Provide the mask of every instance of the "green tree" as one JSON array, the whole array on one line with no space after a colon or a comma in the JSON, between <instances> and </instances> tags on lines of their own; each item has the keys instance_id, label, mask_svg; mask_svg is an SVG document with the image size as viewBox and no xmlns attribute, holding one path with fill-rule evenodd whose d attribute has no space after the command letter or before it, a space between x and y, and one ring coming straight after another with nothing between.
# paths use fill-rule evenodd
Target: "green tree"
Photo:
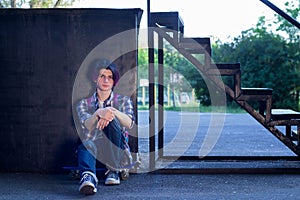
<instances>
[{"instance_id":1,"label":"green tree","mask_svg":"<svg viewBox=\"0 0 300 200\"><path fill-rule=\"evenodd\" d=\"M72 5L75 1L79 1L77 0L0 0L0 8L51 8L66 7Z\"/></svg>"},{"instance_id":2,"label":"green tree","mask_svg":"<svg viewBox=\"0 0 300 200\"><path fill-rule=\"evenodd\" d=\"M291 43L298 42L299 45L300 37L300 30L295 26L289 22L279 15L278 14L274 14L277 19L274 23L278 26L276 30L282 32L283 32L288 35L288 38ZM300 0L290 0L290 1L285 3L285 9L286 13L290 15L293 18L299 21L300 19Z\"/></svg>"},{"instance_id":3,"label":"green tree","mask_svg":"<svg viewBox=\"0 0 300 200\"><path fill-rule=\"evenodd\" d=\"M138 49L138 75L139 79L148 79L148 49Z\"/></svg>"},{"instance_id":4,"label":"green tree","mask_svg":"<svg viewBox=\"0 0 300 200\"><path fill-rule=\"evenodd\" d=\"M299 86L299 78L300 80L299 72L294 64L299 62L299 58L295 58L295 54L291 52L294 44L288 43L286 39L279 35L267 31L265 24L264 17L261 17L255 28L242 32L242 35L238 37L231 43L218 45L214 47L214 60L218 62L240 62L242 67L242 87L263 87L272 88L274 96L273 101L273 106L276 108L289 108L298 109L298 100L295 96L295 92Z\"/></svg>"},{"instance_id":5,"label":"green tree","mask_svg":"<svg viewBox=\"0 0 300 200\"><path fill-rule=\"evenodd\" d=\"M277 19L276 23L278 26L277 31L284 32L288 37L289 43L288 48L288 52L287 52L289 56L290 65L294 66L298 74L300 74L300 54L299 50L300 38L300 30L295 26L290 23L282 17L278 15L276 15ZM300 20L300 0L291 0L285 3L286 9L286 11L288 14L299 22ZM294 99L299 102L299 111L300 109L300 102L299 98L300 94L300 86L296 85L294 90L293 93Z\"/></svg>"}]
</instances>

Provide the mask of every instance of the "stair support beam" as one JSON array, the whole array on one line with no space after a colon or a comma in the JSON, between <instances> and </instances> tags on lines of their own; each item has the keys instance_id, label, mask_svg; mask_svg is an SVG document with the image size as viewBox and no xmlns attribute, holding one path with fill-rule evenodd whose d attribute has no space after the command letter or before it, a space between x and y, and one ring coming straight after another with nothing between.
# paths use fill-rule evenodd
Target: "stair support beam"
<instances>
[{"instance_id":1,"label":"stair support beam","mask_svg":"<svg viewBox=\"0 0 300 200\"><path fill-rule=\"evenodd\" d=\"M292 151L299 156L300 156L300 150L299 146L300 140L296 146L292 141L291 139L286 136L278 129L277 129L273 123L274 122L266 123L265 118L261 115L254 109L245 101L240 101L236 100L237 103L243 108L253 117L268 130ZM281 122L276 124L277 125L282 124L280 125L284 125L286 124L288 120L282 120ZM292 121L296 124L299 124L300 121L294 120ZM299 131L299 127L298 125L298 129Z\"/></svg>"},{"instance_id":2,"label":"stair support beam","mask_svg":"<svg viewBox=\"0 0 300 200\"><path fill-rule=\"evenodd\" d=\"M239 72L234 75L234 80L235 94L234 98L236 98L241 95L241 72L239 69Z\"/></svg>"},{"instance_id":3,"label":"stair support beam","mask_svg":"<svg viewBox=\"0 0 300 200\"><path fill-rule=\"evenodd\" d=\"M224 84L221 78L222 77L213 76L209 76L206 71L205 65L204 65L198 60L193 56L188 53L188 52L181 48L177 42L173 42L173 38L168 35L165 31L160 28L156 28L155 31L160 35L167 41L171 44L172 44L175 49L183 55L195 66L203 73L203 75L207 77L213 82L221 89L227 93L231 98L234 98L234 92L231 88Z\"/></svg>"},{"instance_id":4,"label":"stair support beam","mask_svg":"<svg viewBox=\"0 0 300 200\"><path fill-rule=\"evenodd\" d=\"M163 39L159 34L158 36L158 106L159 104L158 109L158 156L160 159L163 155L164 137L164 100L164 86L163 88L164 82L164 58L163 43Z\"/></svg>"},{"instance_id":5,"label":"stair support beam","mask_svg":"<svg viewBox=\"0 0 300 200\"><path fill-rule=\"evenodd\" d=\"M300 156L299 140L298 139L298 144L295 144L291 139L286 136L278 129L274 126L265 126L267 129L283 143L291 150L296 154L299 156Z\"/></svg>"},{"instance_id":6,"label":"stair support beam","mask_svg":"<svg viewBox=\"0 0 300 200\"><path fill-rule=\"evenodd\" d=\"M234 86L233 91L234 89L234 93L233 98L236 98L240 96L241 94L241 76L240 63L233 63L235 64L229 63L222 63L212 64L211 62L209 69L207 69L206 74L210 76L214 76L218 75L225 76L233 76Z\"/></svg>"},{"instance_id":7,"label":"stair support beam","mask_svg":"<svg viewBox=\"0 0 300 200\"><path fill-rule=\"evenodd\" d=\"M241 89L241 95L236 98L237 101L259 101L260 105L259 106L259 114L263 117L265 118L265 123L267 123L271 121L272 113L271 115L272 101L272 90L267 88L243 88L245 89Z\"/></svg>"},{"instance_id":8,"label":"stair support beam","mask_svg":"<svg viewBox=\"0 0 300 200\"><path fill-rule=\"evenodd\" d=\"M155 140L155 101L154 97L155 89L154 83L155 79L154 60L155 60L154 55L155 54L154 49L154 32L149 29L148 34L148 61L149 66L148 70L149 86L149 118L150 116L149 123L149 154L150 152L149 159L149 166L150 170L154 170L155 168Z\"/></svg>"},{"instance_id":9,"label":"stair support beam","mask_svg":"<svg viewBox=\"0 0 300 200\"><path fill-rule=\"evenodd\" d=\"M272 127L279 126L285 126L286 128L286 136L291 139L289 140L293 140L297 141L297 146L300 152L300 120L296 120L296 119L294 120L280 120L272 121L268 123L268 126L274 126ZM292 126L296 126L297 128L297 130L295 131L291 129ZM299 155L300 157L300 154Z\"/></svg>"}]
</instances>

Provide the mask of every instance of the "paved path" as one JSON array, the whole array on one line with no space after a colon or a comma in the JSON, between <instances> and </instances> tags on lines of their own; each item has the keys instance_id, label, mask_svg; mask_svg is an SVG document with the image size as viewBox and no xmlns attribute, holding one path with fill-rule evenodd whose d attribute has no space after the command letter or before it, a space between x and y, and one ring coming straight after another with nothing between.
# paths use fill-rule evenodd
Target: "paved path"
<instances>
[{"instance_id":1,"label":"paved path","mask_svg":"<svg viewBox=\"0 0 300 200\"><path fill-rule=\"evenodd\" d=\"M137 199L139 200L144 199L199 199L209 200L214 199L220 200L224 199L228 200L245 199L266 200L299 199L300 195L300 175L254 175L229 174L207 175L201 175L183 174L179 175L149 174L142 174L132 175L128 181L124 181L118 186L103 186L103 179L98 186L98 192L93 196L86 197L78 192L78 181L72 180L66 175L52 175L30 174L0 174L0 200L30 200L35 199L42 200L47 199L52 200L100 199L124 199L128 200Z\"/></svg>"},{"instance_id":2,"label":"paved path","mask_svg":"<svg viewBox=\"0 0 300 200\"><path fill-rule=\"evenodd\" d=\"M165 155L205 156L203 155L216 156L295 156L295 154L284 145L259 123L248 114L221 114L177 112L167 111L165 113L164 128L164 148ZM149 148L148 131L148 111L139 111L139 131L140 151L147 153Z\"/></svg>"},{"instance_id":3,"label":"paved path","mask_svg":"<svg viewBox=\"0 0 300 200\"><path fill-rule=\"evenodd\" d=\"M93 196L86 197L78 193L78 180L74 180L66 174L35 174L13 173L0 173L0 200L55 199L59 200L70 199L162 199L203 199L207 200L214 199L248 199L263 200L300 199L300 173L288 174L256 174L253 169L251 174L240 173L222 174L215 173L209 174L186 174L178 173L174 174L154 173L144 173L132 174L128 181L122 181L122 184L118 186L104 186L102 178L98 187L98 193ZM206 139L212 139L207 144L213 144L208 155L222 155L220 156L237 155L243 156L252 155L280 155L278 156L295 155L283 145L270 133L249 116L244 114L228 114L224 121L224 125L219 134L206 134L210 126L211 118L210 114L196 114L186 113L166 112L165 123L166 136L165 134L166 149L165 153L170 155L179 153L186 155L199 155L199 150ZM142 111L139 116L140 122L140 148L141 154L148 155L148 113ZM252 167L259 171L259 167L264 167L260 164L252 163ZM215 127L221 124L218 120L217 123L212 123L211 127ZM187 149L187 151L182 152L183 149ZM189 137L190 133L194 137ZM206 135L212 136L214 137L206 137ZM221 163L216 163L217 167ZM242 167L240 163L238 167ZM142 168L139 172L143 172Z\"/></svg>"}]
</instances>

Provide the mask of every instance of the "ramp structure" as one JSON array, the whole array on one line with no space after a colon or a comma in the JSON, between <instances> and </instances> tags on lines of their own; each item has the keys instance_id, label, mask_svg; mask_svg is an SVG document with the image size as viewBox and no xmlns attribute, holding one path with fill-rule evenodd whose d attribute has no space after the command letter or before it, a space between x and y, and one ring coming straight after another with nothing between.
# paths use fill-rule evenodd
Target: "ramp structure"
<instances>
[{"instance_id":1,"label":"ramp structure","mask_svg":"<svg viewBox=\"0 0 300 200\"><path fill-rule=\"evenodd\" d=\"M88 95L89 91L85 90L76 96L77 100L72 98L72 91L77 74L82 64L93 49L109 38L128 30L134 30L116 45L112 45L103 52L111 56L106 59L115 58L116 64L120 66L121 75L137 67L137 44L138 30L142 14L142 9L0 9L0 89L1 93L0 106L1 110L0 115L0 143L1 147L0 158L1 162L0 171L17 172L54 172L61 171L63 166L67 166L76 163L75 151L77 147L77 141L78 137L72 114L72 100L76 103L78 99ZM137 153L137 137L134 137L131 142L133 151ZM123 55L118 55L124 46L134 50ZM136 74L129 80L131 86L135 88ZM129 94L135 99L135 92ZM133 131L133 135L137 136L137 131Z\"/></svg>"}]
</instances>

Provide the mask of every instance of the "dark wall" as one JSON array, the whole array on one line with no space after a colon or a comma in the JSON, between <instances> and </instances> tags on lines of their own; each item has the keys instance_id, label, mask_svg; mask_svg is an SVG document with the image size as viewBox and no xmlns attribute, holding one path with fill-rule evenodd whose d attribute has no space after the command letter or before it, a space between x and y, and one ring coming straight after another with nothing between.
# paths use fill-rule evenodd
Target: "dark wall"
<instances>
[{"instance_id":1,"label":"dark wall","mask_svg":"<svg viewBox=\"0 0 300 200\"><path fill-rule=\"evenodd\" d=\"M81 69L82 63L87 62L86 58L95 47L112 36L126 30L138 28L142 13L141 9L38 9L34 10L12 9L1 9L0 14L0 90L1 94L0 103L0 171L47 172L60 171L62 166L74 163L75 158L74 154L78 137L75 127L72 112L72 105L75 101L73 88L76 83L77 72ZM137 65L137 52L133 51L122 55L107 58L111 59L118 57L116 61L121 67L122 74ZM137 45L137 34L133 33L128 36L133 47ZM117 51L121 48L116 45L110 51ZM136 75L133 75L133 82L136 83Z\"/></svg>"}]
</instances>

